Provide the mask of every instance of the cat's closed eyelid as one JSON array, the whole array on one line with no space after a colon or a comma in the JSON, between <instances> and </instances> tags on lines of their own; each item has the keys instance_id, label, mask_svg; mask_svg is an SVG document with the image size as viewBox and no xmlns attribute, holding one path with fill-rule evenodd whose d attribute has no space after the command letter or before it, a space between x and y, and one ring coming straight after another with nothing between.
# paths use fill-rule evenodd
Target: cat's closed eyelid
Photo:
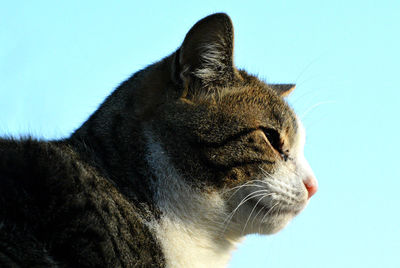
<instances>
[{"instance_id":1,"label":"cat's closed eyelid","mask_svg":"<svg viewBox=\"0 0 400 268\"><path fill-rule=\"evenodd\" d=\"M290 153L288 149L284 150L283 151L283 146L284 144L283 139L279 133L279 132L272 128L267 128L261 127L260 129L262 132L264 136L264 140L268 143L281 158L281 159L285 161L285 162L289 160L291 161L295 160L291 157L290 158Z\"/></svg>"},{"instance_id":2,"label":"cat's closed eyelid","mask_svg":"<svg viewBox=\"0 0 400 268\"><path fill-rule=\"evenodd\" d=\"M260 129L264 135L265 137L265 139L273 148L275 150L279 153L282 153L282 144L279 132L272 128L268 128L262 127Z\"/></svg>"}]
</instances>

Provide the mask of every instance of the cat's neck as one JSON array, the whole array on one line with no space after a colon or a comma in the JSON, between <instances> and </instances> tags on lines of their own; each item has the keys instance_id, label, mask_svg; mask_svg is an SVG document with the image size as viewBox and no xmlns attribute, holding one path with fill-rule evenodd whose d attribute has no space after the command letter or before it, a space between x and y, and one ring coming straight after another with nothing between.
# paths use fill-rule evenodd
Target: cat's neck
<instances>
[{"instance_id":1,"label":"cat's neck","mask_svg":"<svg viewBox=\"0 0 400 268\"><path fill-rule=\"evenodd\" d=\"M226 215L221 206L222 201L220 196L215 193L203 193L188 185L182 176L173 166L162 146L149 131L145 131L145 135L147 139L147 149L146 160L156 178L154 188L155 196L154 194L155 202L160 210L162 216L159 222L152 226L154 228L161 245L167 261L168 267L226 267L240 237L227 234L224 226Z\"/></svg>"},{"instance_id":2,"label":"cat's neck","mask_svg":"<svg viewBox=\"0 0 400 268\"><path fill-rule=\"evenodd\" d=\"M170 69L172 55L158 62L153 64L138 72L124 82L109 96L106 99L84 124L73 133L68 141L79 150L80 153L95 165L102 169L112 177L116 177L122 179L135 173L139 173L143 176L148 176L141 171L148 169L143 161L145 150L145 146L142 135L142 124L150 118L155 106L166 98L165 88L171 84ZM152 92L150 98L148 92Z\"/></svg>"},{"instance_id":3,"label":"cat's neck","mask_svg":"<svg viewBox=\"0 0 400 268\"><path fill-rule=\"evenodd\" d=\"M129 200L143 204L148 208L154 208L153 198L149 182L151 179L146 172L147 168L146 164L143 160L144 154L143 146L140 139L133 139L135 142L130 139L124 139L125 132L117 133L119 128L115 125L111 127L107 123L103 127L103 131L101 131L102 126L97 121L99 116L95 114L65 142L74 149L79 155L82 160L95 169L102 176L114 184ZM130 134L135 135L139 130L134 128ZM115 131L110 132L111 128L115 128Z\"/></svg>"},{"instance_id":4,"label":"cat's neck","mask_svg":"<svg viewBox=\"0 0 400 268\"><path fill-rule=\"evenodd\" d=\"M121 190L126 194L134 197L141 202L152 204L152 193L149 187L150 176L147 164L143 159L145 158L145 145L142 135L142 122L145 121L151 108L139 110L137 103L144 103L151 100L145 100L141 91L150 90L147 85L151 85L151 90L157 91L161 91L164 85L168 83L169 79L166 75L165 66L169 66L170 56L161 61L150 66L143 70L138 72L120 85L101 105L97 111L91 115L89 119L66 140L79 154L83 160L96 168L105 177L114 183ZM152 76L158 76L157 83L153 82Z\"/></svg>"}]
</instances>

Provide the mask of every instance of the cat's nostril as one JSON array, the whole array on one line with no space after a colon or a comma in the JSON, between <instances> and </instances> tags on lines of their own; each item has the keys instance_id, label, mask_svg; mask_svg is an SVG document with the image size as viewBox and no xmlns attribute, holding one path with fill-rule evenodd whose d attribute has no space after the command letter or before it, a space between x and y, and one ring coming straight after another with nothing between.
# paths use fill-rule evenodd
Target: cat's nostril
<instances>
[{"instance_id":1,"label":"cat's nostril","mask_svg":"<svg viewBox=\"0 0 400 268\"><path fill-rule=\"evenodd\" d=\"M318 188L318 183L315 177L311 175L312 176L307 176L303 181L304 184L308 192L308 199L309 199L317 192Z\"/></svg>"}]
</instances>

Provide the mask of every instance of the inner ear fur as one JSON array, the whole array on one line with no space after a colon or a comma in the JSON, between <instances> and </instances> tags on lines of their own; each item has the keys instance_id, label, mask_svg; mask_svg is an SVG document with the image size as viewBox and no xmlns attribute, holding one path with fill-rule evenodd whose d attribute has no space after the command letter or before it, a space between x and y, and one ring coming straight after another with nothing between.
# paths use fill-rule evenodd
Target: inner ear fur
<instances>
[{"instance_id":1,"label":"inner ear fur","mask_svg":"<svg viewBox=\"0 0 400 268\"><path fill-rule=\"evenodd\" d=\"M204 18L195 24L187 34L182 45L177 51L175 55L174 72L174 78L186 88L194 83L198 83L203 87L224 85L233 79L235 71L233 63L233 45L234 39L233 26L230 17L223 13L217 13Z\"/></svg>"}]
</instances>

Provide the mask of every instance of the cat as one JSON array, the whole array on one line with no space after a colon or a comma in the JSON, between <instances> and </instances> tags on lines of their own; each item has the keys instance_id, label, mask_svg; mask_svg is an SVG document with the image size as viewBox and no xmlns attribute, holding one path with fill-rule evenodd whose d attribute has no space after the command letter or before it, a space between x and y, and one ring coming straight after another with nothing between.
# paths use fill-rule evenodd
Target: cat
<instances>
[{"instance_id":1,"label":"cat","mask_svg":"<svg viewBox=\"0 0 400 268\"><path fill-rule=\"evenodd\" d=\"M310 198L317 190L317 181L303 154L305 135L303 125L284 99L294 88L293 84L267 84L233 65L233 27L230 17L222 12L202 19L191 28L180 47L172 54L136 73L118 87L89 119L68 138L51 141L40 141L30 138L22 139L0 138L0 267L225 267L229 262L232 252L245 235L254 233L271 234L279 231L306 206Z\"/></svg>"}]
</instances>

